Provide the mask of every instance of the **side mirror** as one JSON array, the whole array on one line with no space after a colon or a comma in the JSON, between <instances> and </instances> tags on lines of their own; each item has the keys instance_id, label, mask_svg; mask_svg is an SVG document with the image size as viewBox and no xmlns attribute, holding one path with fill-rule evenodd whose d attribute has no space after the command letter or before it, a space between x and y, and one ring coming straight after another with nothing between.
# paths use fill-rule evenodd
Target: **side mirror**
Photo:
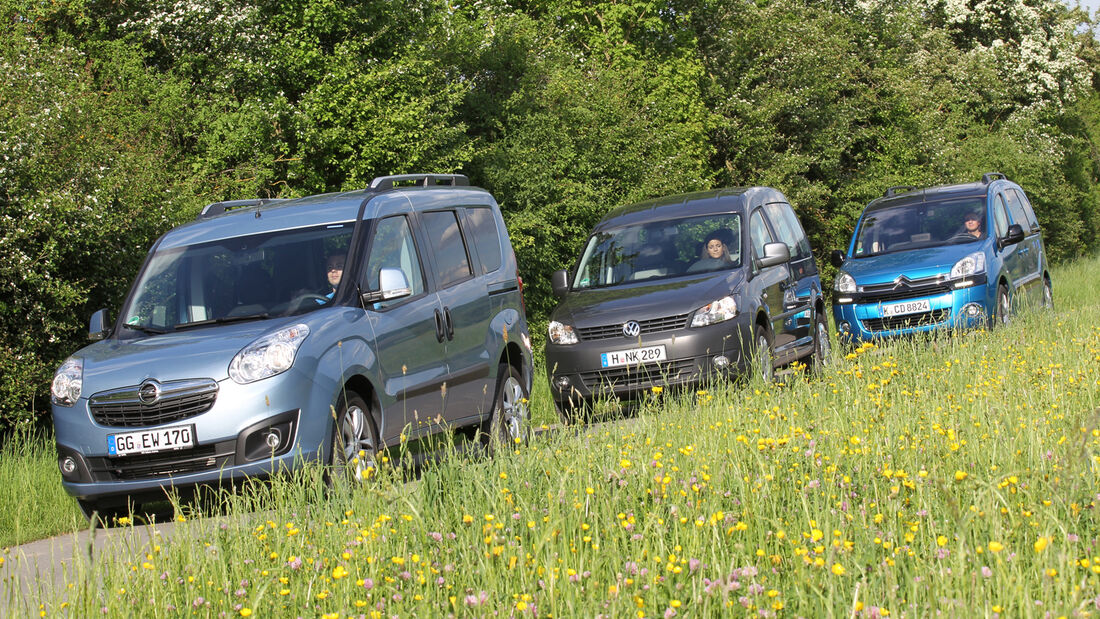
<instances>
[{"instance_id":1,"label":"side mirror","mask_svg":"<svg viewBox=\"0 0 1100 619\"><path fill-rule=\"evenodd\" d=\"M1013 224L1009 226L1007 233L1000 241L1001 247L1018 243L1024 239L1025 235L1021 225L1017 224Z\"/></svg>"},{"instance_id":2,"label":"side mirror","mask_svg":"<svg viewBox=\"0 0 1100 619\"><path fill-rule=\"evenodd\" d=\"M551 277L551 286L553 294L558 297L563 297L569 292L569 273L565 270L556 270Z\"/></svg>"},{"instance_id":3,"label":"side mirror","mask_svg":"<svg viewBox=\"0 0 1100 619\"><path fill-rule=\"evenodd\" d=\"M90 319L89 324L88 339L94 341L98 341L108 337L110 330L110 320L106 309L100 309L93 313Z\"/></svg>"},{"instance_id":4,"label":"side mirror","mask_svg":"<svg viewBox=\"0 0 1100 619\"><path fill-rule=\"evenodd\" d=\"M839 268L842 266L846 258L846 254L841 250L834 250L830 256L830 261L833 266Z\"/></svg>"},{"instance_id":5,"label":"side mirror","mask_svg":"<svg viewBox=\"0 0 1100 619\"><path fill-rule=\"evenodd\" d=\"M789 247L784 243L778 242L764 244L764 256L757 261L760 268L764 268L786 263L790 260L790 252Z\"/></svg>"},{"instance_id":6,"label":"side mirror","mask_svg":"<svg viewBox=\"0 0 1100 619\"><path fill-rule=\"evenodd\" d=\"M399 269L387 268L382 268L379 273L379 291L366 292L361 295L364 302L369 303L399 299L411 295L412 291L404 272Z\"/></svg>"}]
</instances>

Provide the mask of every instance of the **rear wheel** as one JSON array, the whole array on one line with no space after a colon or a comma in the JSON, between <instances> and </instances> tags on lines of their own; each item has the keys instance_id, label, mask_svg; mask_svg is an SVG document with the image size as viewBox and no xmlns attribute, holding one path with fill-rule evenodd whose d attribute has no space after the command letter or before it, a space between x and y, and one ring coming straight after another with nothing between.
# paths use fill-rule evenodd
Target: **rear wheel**
<instances>
[{"instance_id":1,"label":"rear wheel","mask_svg":"<svg viewBox=\"0 0 1100 619\"><path fill-rule=\"evenodd\" d=\"M507 364L502 364L498 372L499 378L490 427L489 442L499 441L510 446L524 443L529 439L531 432L529 398L527 389L518 370Z\"/></svg>"},{"instance_id":2,"label":"rear wheel","mask_svg":"<svg viewBox=\"0 0 1100 619\"><path fill-rule=\"evenodd\" d=\"M829 336L828 318L823 312L816 312L814 341L813 362L813 369L818 372L826 366L831 359L832 353L832 348Z\"/></svg>"},{"instance_id":3,"label":"rear wheel","mask_svg":"<svg viewBox=\"0 0 1100 619\"><path fill-rule=\"evenodd\" d=\"M1045 309L1053 309L1054 305L1052 287L1049 277L1044 277L1043 282L1043 288L1042 307Z\"/></svg>"},{"instance_id":4,"label":"rear wheel","mask_svg":"<svg viewBox=\"0 0 1100 619\"><path fill-rule=\"evenodd\" d=\"M377 458L379 446L378 433L369 407L361 396L353 392L347 392L342 396L334 427L331 464L333 469L334 478L342 478L354 481L363 481L370 478L378 469Z\"/></svg>"},{"instance_id":5,"label":"rear wheel","mask_svg":"<svg viewBox=\"0 0 1100 619\"><path fill-rule=\"evenodd\" d=\"M754 341L754 366L756 375L765 383L770 383L774 378L774 358L771 347L771 336L768 330L762 326L758 325L755 330Z\"/></svg>"},{"instance_id":6,"label":"rear wheel","mask_svg":"<svg viewBox=\"0 0 1100 619\"><path fill-rule=\"evenodd\" d=\"M1009 324L1012 310L1011 305L1011 301L1007 286L1001 283L998 287L994 319L995 326L1003 326Z\"/></svg>"}]
</instances>

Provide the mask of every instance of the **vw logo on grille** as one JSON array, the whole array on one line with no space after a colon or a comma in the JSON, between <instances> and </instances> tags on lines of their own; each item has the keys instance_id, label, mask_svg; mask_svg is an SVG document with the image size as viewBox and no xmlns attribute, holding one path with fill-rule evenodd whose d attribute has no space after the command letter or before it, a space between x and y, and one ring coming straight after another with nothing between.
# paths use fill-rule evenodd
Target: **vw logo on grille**
<instances>
[{"instance_id":1,"label":"vw logo on grille","mask_svg":"<svg viewBox=\"0 0 1100 619\"><path fill-rule=\"evenodd\" d=\"M624 323L622 329L623 335L630 338L637 337L640 333L641 328L638 322L634 321L629 321Z\"/></svg>"},{"instance_id":2,"label":"vw logo on grille","mask_svg":"<svg viewBox=\"0 0 1100 619\"><path fill-rule=\"evenodd\" d=\"M147 405L151 405L155 404L159 401L161 393L161 388L159 383L154 380L148 380L141 385L138 391L138 398L141 403Z\"/></svg>"}]
</instances>

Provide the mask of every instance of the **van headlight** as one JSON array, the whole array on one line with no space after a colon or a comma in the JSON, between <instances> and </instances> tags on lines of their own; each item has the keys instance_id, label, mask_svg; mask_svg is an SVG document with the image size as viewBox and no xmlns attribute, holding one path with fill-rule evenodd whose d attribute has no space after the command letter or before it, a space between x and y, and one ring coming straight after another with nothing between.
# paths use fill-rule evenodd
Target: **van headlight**
<instances>
[{"instance_id":1,"label":"van headlight","mask_svg":"<svg viewBox=\"0 0 1100 619\"><path fill-rule=\"evenodd\" d=\"M71 407L79 399L82 387L83 362L81 358L69 357L57 370L51 384L52 403L62 406Z\"/></svg>"},{"instance_id":2,"label":"van headlight","mask_svg":"<svg viewBox=\"0 0 1100 619\"><path fill-rule=\"evenodd\" d=\"M714 301L696 310L690 325L692 327L701 327L710 325L725 321L736 317L737 313L737 304L735 299L731 296L727 296Z\"/></svg>"},{"instance_id":3,"label":"van headlight","mask_svg":"<svg viewBox=\"0 0 1100 619\"><path fill-rule=\"evenodd\" d=\"M264 336L251 343L235 355L229 366L229 376L238 384L246 384L285 372L293 365L298 350L310 331L306 324L298 324Z\"/></svg>"},{"instance_id":4,"label":"van headlight","mask_svg":"<svg viewBox=\"0 0 1100 619\"><path fill-rule=\"evenodd\" d=\"M840 271L837 276L834 283L834 288L836 292L847 294L853 294L857 292L857 287L854 278L846 272Z\"/></svg>"},{"instance_id":5,"label":"van headlight","mask_svg":"<svg viewBox=\"0 0 1100 619\"><path fill-rule=\"evenodd\" d=\"M959 260L951 269L950 276L953 279L963 278L985 273L986 269L986 262L984 252L974 252Z\"/></svg>"},{"instance_id":6,"label":"van headlight","mask_svg":"<svg viewBox=\"0 0 1100 619\"><path fill-rule=\"evenodd\" d=\"M556 321L550 321L548 325L548 335L552 343L559 345L569 345L578 343L578 338L574 329L572 326Z\"/></svg>"}]
</instances>

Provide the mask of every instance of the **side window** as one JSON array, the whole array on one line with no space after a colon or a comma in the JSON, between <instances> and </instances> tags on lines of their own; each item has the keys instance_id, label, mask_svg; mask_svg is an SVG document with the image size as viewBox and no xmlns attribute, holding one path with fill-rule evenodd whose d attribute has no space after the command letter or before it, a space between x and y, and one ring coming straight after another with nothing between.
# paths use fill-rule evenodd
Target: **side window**
<instances>
[{"instance_id":1,"label":"side window","mask_svg":"<svg viewBox=\"0 0 1100 619\"><path fill-rule=\"evenodd\" d=\"M788 245L792 257L798 259L808 257L811 253L808 241L797 217L789 204L781 203L770 203L764 207L773 226L781 240Z\"/></svg>"},{"instance_id":2,"label":"side window","mask_svg":"<svg viewBox=\"0 0 1100 619\"><path fill-rule=\"evenodd\" d=\"M394 216L382 220L377 224L371 244L366 268L362 276L362 290L378 291L380 287L380 272L383 268L400 270L405 276L413 296L422 293L425 289L423 272L411 230L405 216Z\"/></svg>"},{"instance_id":3,"label":"side window","mask_svg":"<svg viewBox=\"0 0 1100 619\"><path fill-rule=\"evenodd\" d=\"M1008 190L1016 195L1023 207L1027 220L1030 225L1032 231L1039 230L1039 225L1036 216L1030 203L1026 196L1022 191L1014 189Z\"/></svg>"},{"instance_id":4,"label":"side window","mask_svg":"<svg viewBox=\"0 0 1100 619\"><path fill-rule=\"evenodd\" d=\"M1018 224L1022 227L1025 233L1029 232L1031 225L1027 218L1023 205L1015 191L1011 189L1007 189L1004 193L1011 217L1012 221L1011 223Z\"/></svg>"},{"instance_id":5,"label":"side window","mask_svg":"<svg viewBox=\"0 0 1100 619\"><path fill-rule=\"evenodd\" d=\"M755 257L760 259L764 254L764 246L768 243L773 242L773 238L765 222L762 210L758 209L752 213L750 220L750 238Z\"/></svg>"},{"instance_id":6,"label":"side window","mask_svg":"<svg viewBox=\"0 0 1100 619\"><path fill-rule=\"evenodd\" d=\"M425 212L422 216L427 238L432 239L435 259L436 273L441 287L446 287L472 275L466 247L454 211Z\"/></svg>"},{"instance_id":7,"label":"side window","mask_svg":"<svg viewBox=\"0 0 1100 619\"><path fill-rule=\"evenodd\" d=\"M1001 195L999 194L995 196L993 212L996 238L1001 239L1007 234L1008 226L1008 218L1004 201Z\"/></svg>"},{"instance_id":8,"label":"side window","mask_svg":"<svg viewBox=\"0 0 1100 619\"><path fill-rule=\"evenodd\" d=\"M466 207L466 214L469 225L468 234L472 243L475 247L483 269L481 273L487 273L495 271L500 268L502 261L500 237L493 211L487 207Z\"/></svg>"}]
</instances>

